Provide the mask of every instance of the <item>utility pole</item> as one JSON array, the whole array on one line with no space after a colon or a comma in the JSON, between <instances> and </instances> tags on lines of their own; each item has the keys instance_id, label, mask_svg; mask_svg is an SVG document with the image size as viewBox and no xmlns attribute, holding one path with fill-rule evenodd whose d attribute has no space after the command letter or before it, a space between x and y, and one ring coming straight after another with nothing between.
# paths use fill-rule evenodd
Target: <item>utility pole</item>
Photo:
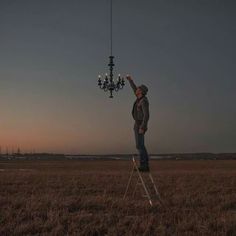
<instances>
[{"instance_id":1,"label":"utility pole","mask_svg":"<svg viewBox=\"0 0 236 236\"><path fill-rule=\"evenodd\" d=\"M19 156L21 153L19 146L17 150L17 155Z\"/></svg>"}]
</instances>

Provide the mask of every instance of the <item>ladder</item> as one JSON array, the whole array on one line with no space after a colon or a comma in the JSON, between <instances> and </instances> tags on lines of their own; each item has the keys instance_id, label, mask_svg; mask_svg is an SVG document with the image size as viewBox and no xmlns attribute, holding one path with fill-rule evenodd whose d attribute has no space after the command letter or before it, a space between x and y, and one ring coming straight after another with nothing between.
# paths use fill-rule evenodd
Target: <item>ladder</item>
<instances>
[{"instance_id":1,"label":"ladder","mask_svg":"<svg viewBox=\"0 0 236 236\"><path fill-rule=\"evenodd\" d=\"M123 198L124 199L125 199L127 195L131 185L132 177L134 177L136 172L137 176L136 174L137 181L133 191L133 197L135 193L138 185L141 185L145 193L143 196L147 198L149 202L150 206L153 206L153 200L151 196L150 192L147 187L147 179L145 182L145 179L143 175L148 175L148 177L154 190L156 196L160 204L163 205L163 203L153 178L151 172L143 172L141 175L141 172L139 170L136 162L134 157L133 155L132 160L133 167L128 181L125 192Z\"/></svg>"}]
</instances>

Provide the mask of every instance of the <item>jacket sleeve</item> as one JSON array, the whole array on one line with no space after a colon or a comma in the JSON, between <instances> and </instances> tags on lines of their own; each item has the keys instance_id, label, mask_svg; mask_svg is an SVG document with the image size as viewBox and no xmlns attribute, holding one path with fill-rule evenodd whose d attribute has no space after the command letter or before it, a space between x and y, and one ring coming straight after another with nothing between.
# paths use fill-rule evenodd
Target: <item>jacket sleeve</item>
<instances>
[{"instance_id":1,"label":"jacket sleeve","mask_svg":"<svg viewBox=\"0 0 236 236\"><path fill-rule=\"evenodd\" d=\"M149 104L148 100L144 99L141 105L142 106L143 114L143 119L142 123L140 127L141 128L145 130L147 130L147 126L149 118Z\"/></svg>"},{"instance_id":2,"label":"jacket sleeve","mask_svg":"<svg viewBox=\"0 0 236 236\"><path fill-rule=\"evenodd\" d=\"M135 93L137 89L137 87L133 81L134 80L129 80L130 85L134 92Z\"/></svg>"}]
</instances>

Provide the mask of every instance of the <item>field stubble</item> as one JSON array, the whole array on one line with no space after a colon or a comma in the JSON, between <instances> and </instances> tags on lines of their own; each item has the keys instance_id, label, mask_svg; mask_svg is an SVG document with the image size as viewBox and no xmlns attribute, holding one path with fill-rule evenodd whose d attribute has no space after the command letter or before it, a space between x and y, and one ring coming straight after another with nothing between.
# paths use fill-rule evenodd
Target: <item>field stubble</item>
<instances>
[{"instance_id":1,"label":"field stubble","mask_svg":"<svg viewBox=\"0 0 236 236\"><path fill-rule=\"evenodd\" d=\"M147 201L138 190L134 197L130 195L126 200L122 200L131 169L131 161L104 161L100 160L92 161L72 161L18 161L0 162L0 235L122 235L225 235L230 236L236 235L236 161L151 161L151 168L153 176L166 207L159 206L157 200L152 208Z\"/></svg>"}]
</instances>

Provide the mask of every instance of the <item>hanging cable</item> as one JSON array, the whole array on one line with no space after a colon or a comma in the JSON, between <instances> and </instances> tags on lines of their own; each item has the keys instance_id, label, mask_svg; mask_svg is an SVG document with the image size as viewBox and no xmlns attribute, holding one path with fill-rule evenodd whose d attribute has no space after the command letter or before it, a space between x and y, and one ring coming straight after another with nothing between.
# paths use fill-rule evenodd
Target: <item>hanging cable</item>
<instances>
[{"instance_id":1,"label":"hanging cable","mask_svg":"<svg viewBox=\"0 0 236 236\"><path fill-rule=\"evenodd\" d=\"M112 56L112 45L113 47L112 43L113 37L112 36L113 30L112 26L113 22L111 21L113 20L112 17L113 19L112 15L113 11L112 13L112 0L110 0L110 52L111 54L110 55Z\"/></svg>"}]
</instances>

